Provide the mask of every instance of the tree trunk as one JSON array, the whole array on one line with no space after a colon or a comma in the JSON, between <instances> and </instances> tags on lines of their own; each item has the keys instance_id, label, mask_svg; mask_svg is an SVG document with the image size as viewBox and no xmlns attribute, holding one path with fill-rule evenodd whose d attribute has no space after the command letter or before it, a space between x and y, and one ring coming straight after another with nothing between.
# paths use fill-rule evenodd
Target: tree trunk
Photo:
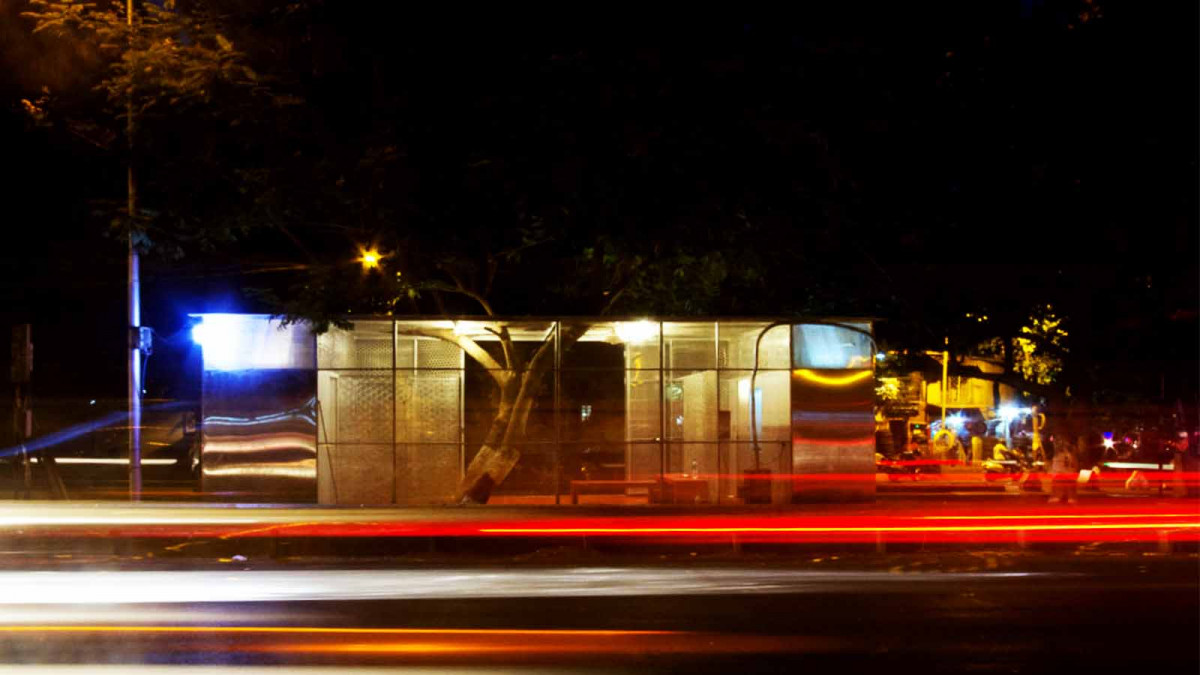
<instances>
[{"instance_id":1,"label":"tree trunk","mask_svg":"<svg viewBox=\"0 0 1200 675\"><path fill-rule=\"evenodd\" d=\"M486 503L494 486L503 480L515 464L520 455L504 442L508 436L512 420L513 403L512 380L501 387L501 398L496 415L479 450L467 469L459 487L457 501L464 504L477 503Z\"/></svg>"},{"instance_id":2,"label":"tree trunk","mask_svg":"<svg viewBox=\"0 0 1200 675\"><path fill-rule=\"evenodd\" d=\"M459 504L486 504L494 488L502 483L520 459L520 452L517 446L523 433L542 379L554 363L554 340L552 335L543 343L529 360L519 379L513 376L501 388L501 401L485 440L468 467L459 486L457 500ZM586 332L588 326L574 326L559 335L560 348L565 349Z\"/></svg>"}]
</instances>

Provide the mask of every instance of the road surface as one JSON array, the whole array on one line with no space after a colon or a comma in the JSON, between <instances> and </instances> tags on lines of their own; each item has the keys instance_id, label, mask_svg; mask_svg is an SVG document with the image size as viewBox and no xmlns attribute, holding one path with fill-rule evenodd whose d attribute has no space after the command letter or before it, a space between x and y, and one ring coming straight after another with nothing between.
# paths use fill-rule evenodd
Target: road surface
<instances>
[{"instance_id":1,"label":"road surface","mask_svg":"<svg viewBox=\"0 0 1200 675\"><path fill-rule=\"evenodd\" d=\"M16 665L122 666L122 673L143 665L381 667L416 669L429 667L682 672L840 671L845 672L1197 672L1200 607L1196 557L1191 554L1035 555L1008 552L835 559L670 560L660 564L510 565L393 569L347 563L335 566L240 565L211 571L156 568L8 570L0 572L0 664Z\"/></svg>"}]
</instances>

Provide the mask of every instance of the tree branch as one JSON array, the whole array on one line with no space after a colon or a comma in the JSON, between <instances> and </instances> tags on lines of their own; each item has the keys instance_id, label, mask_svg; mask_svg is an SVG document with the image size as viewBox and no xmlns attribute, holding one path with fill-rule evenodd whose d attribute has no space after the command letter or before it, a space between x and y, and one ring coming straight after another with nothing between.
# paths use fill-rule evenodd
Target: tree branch
<instances>
[{"instance_id":1,"label":"tree branch","mask_svg":"<svg viewBox=\"0 0 1200 675\"><path fill-rule=\"evenodd\" d=\"M513 369L513 353L511 337L506 325L502 324L499 330L484 326L486 331L493 334L500 340L505 360L506 368Z\"/></svg>"},{"instance_id":2,"label":"tree branch","mask_svg":"<svg viewBox=\"0 0 1200 675\"><path fill-rule=\"evenodd\" d=\"M503 388L507 380L511 376L510 371L504 369L492 356L470 337L462 335L455 335L451 330L424 329L418 328L411 329L398 328L398 334L412 336L428 337L445 341L456 345L487 370L499 387Z\"/></svg>"},{"instance_id":3,"label":"tree branch","mask_svg":"<svg viewBox=\"0 0 1200 675\"><path fill-rule=\"evenodd\" d=\"M455 283L455 288L445 287L444 290L461 294L471 298L478 302L485 312L487 316L495 316L495 314L485 297L477 292L470 289L463 283L461 277L444 265L439 265L439 269L446 273Z\"/></svg>"}]
</instances>

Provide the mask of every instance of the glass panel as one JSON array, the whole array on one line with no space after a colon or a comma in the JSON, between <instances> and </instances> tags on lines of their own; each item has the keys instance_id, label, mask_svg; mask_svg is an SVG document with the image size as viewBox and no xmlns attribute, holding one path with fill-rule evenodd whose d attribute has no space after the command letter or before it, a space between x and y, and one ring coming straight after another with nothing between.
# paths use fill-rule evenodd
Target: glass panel
<instances>
[{"instance_id":1,"label":"glass panel","mask_svg":"<svg viewBox=\"0 0 1200 675\"><path fill-rule=\"evenodd\" d=\"M564 371L560 374L561 390L559 402L561 407L560 436L564 442L586 441L591 442L624 442L627 432L626 371L619 369L581 371L575 370ZM592 347L597 345L578 345L578 347Z\"/></svg>"},{"instance_id":2,"label":"glass panel","mask_svg":"<svg viewBox=\"0 0 1200 675\"><path fill-rule=\"evenodd\" d=\"M452 326L452 334L469 337L477 342L501 342L498 334L506 329L511 340L515 342L535 343L539 344L552 337L554 323L549 321L453 321Z\"/></svg>"},{"instance_id":3,"label":"glass panel","mask_svg":"<svg viewBox=\"0 0 1200 675\"><path fill-rule=\"evenodd\" d=\"M714 322L697 322L664 322L663 327L663 339L666 367L676 369L709 369L716 368L716 326Z\"/></svg>"},{"instance_id":4,"label":"glass panel","mask_svg":"<svg viewBox=\"0 0 1200 675\"><path fill-rule=\"evenodd\" d=\"M318 486L320 504L361 504L368 505L391 504L393 500L392 446L376 444L321 444L319 448L318 473L321 477Z\"/></svg>"},{"instance_id":5,"label":"glass panel","mask_svg":"<svg viewBox=\"0 0 1200 675\"><path fill-rule=\"evenodd\" d=\"M631 480L639 480L658 479L662 474L664 458L662 446L656 442L626 443L626 477Z\"/></svg>"},{"instance_id":6,"label":"glass panel","mask_svg":"<svg viewBox=\"0 0 1200 675\"><path fill-rule=\"evenodd\" d=\"M626 366L626 346L613 336L611 324L598 324L590 327L583 337L573 343L564 339L561 361L563 370L576 369L594 369L623 370ZM583 330L581 325L566 325L564 329L564 337L569 337L571 330Z\"/></svg>"},{"instance_id":7,"label":"glass panel","mask_svg":"<svg viewBox=\"0 0 1200 675\"><path fill-rule=\"evenodd\" d=\"M406 505L444 504L452 502L461 476L461 447L458 443L435 444L401 443L396 445L396 486L395 503Z\"/></svg>"},{"instance_id":8,"label":"glass panel","mask_svg":"<svg viewBox=\"0 0 1200 675\"><path fill-rule=\"evenodd\" d=\"M722 442L720 449L721 476L718 490L719 500L722 504L767 503L781 504L790 502L792 489L790 444L785 441L759 442L759 451L755 453L753 444L740 442ZM755 499L755 491L759 491L759 499Z\"/></svg>"},{"instance_id":9,"label":"glass panel","mask_svg":"<svg viewBox=\"0 0 1200 675\"><path fill-rule=\"evenodd\" d=\"M669 458L673 450L680 450L681 467L669 466L674 459L668 459L668 467L663 476L662 502L673 504L708 504L716 502L719 484L719 444L715 442L690 442L684 443L668 444L667 450Z\"/></svg>"},{"instance_id":10,"label":"glass panel","mask_svg":"<svg viewBox=\"0 0 1200 675\"><path fill-rule=\"evenodd\" d=\"M317 337L317 366L322 369L379 368L391 368L393 364L392 349L392 321L355 321L350 331L332 327L328 332Z\"/></svg>"},{"instance_id":11,"label":"glass panel","mask_svg":"<svg viewBox=\"0 0 1200 675\"><path fill-rule=\"evenodd\" d=\"M622 349L624 367L638 369L658 369L660 361L659 349L660 323L648 320L581 323L569 321L563 322L563 345L562 368L579 368L608 367L610 357L601 355L604 350L583 348L586 345L605 344ZM581 337L573 341L572 337L581 333Z\"/></svg>"},{"instance_id":12,"label":"glass panel","mask_svg":"<svg viewBox=\"0 0 1200 675\"><path fill-rule=\"evenodd\" d=\"M869 335L839 326L815 324L801 324L793 327L794 363L795 368L838 369L860 369L871 368L873 358L872 343ZM854 323L849 325L869 333L871 327L869 323Z\"/></svg>"},{"instance_id":13,"label":"glass panel","mask_svg":"<svg viewBox=\"0 0 1200 675\"><path fill-rule=\"evenodd\" d=\"M662 501L673 504L712 503L717 491L718 457L717 441L720 434L720 416L718 412L718 375L716 370L697 371L671 371L664 374L664 408L666 419L664 454L665 462L662 491Z\"/></svg>"},{"instance_id":14,"label":"glass panel","mask_svg":"<svg viewBox=\"0 0 1200 675\"><path fill-rule=\"evenodd\" d=\"M560 454L562 468L559 489L562 503L646 504L655 499L659 490L659 447L658 443L642 444L604 443L569 443L563 445ZM632 470L634 465L643 466L644 470ZM628 481L643 481L643 484L632 484ZM606 484L596 484L595 481L610 481Z\"/></svg>"},{"instance_id":15,"label":"glass panel","mask_svg":"<svg viewBox=\"0 0 1200 675\"><path fill-rule=\"evenodd\" d=\"M506 367L506 360L499 333L508 332L512 346L513 369L523 369L541 346L550 340L552 349L554 323L549 321L520 322L446 321L397 321L397 345L407 342L414 347L414 364L409 365L405 359L397 359L399 367L438 368L462 368L464 348L459 344L467 341L465 359L485 368ZM547 364L552 367L554 354L550 351Z\"/></svg>"},{"instance_id":16,"label":"glass panel","mask_svg":"<svg viewBox=\"0 0 1200 675\"><path fill-rule=\"evenodd\" d=\"M463 400L465 437L468 448L473 452L487 437L496 421L501 402L501 393L494 377L520 377L509 371L491 371L480 368L472 361L468 361L464 379ZM553 442L555 438L553 372L549 371L542 374L531 390L528 417L513 436L513 443L544 442Z\"/></svg>"},{"instance_id":17,"label":"glass panel","mask_svg":"<svg viewBox=\"0 0 1200 675\"><path fill-rule=\"evenodd\" d=\"M755 347L760 335L763 335L758 347L758 369L791 369L791 360L789 350L790 327L786 325L775 326L763 332L770 323L733 323L719 322L720 368L754 369L755 363Z\"/></svg>"},{"instance_id":18,"label":"glass panel","mask_svg":"<svg viewBox=\"0 0 1200 675\"><path fill-rule=\"evenodd\" d=\"M627 456L627 447L625 443L587 442L563 443L560 453L562 483L560 489L562 494L570 494L570 481L589 480L626 480L628 475ZM657 443L655 445L655 472L657 472Z\"/></svg>"},{"instance_id":19,"label":"glass panel","mask_svg":"<svg viewBox=\"0 0 1200 675\"><path fill-rule=\"evenodd\" d=\"M397 370L395 379L396 423L395 437L397 442L446 442L458 444L461 440L461 370Z\"/></svg>"},{"instance_id":20,"label":"glass panel","mask_svg":"<svg viewBox=\"0 0 1200 675\"><path fill-rule=\"evenodd\" d=\"M669 371L665 373L664 398L667 419L666 440L717 441L718 434L717 370L699 371Z\"/></svg>"},{"instance_id":21,"label":"glass panel","mask_svg":"<svg viewBox=\"0 0 1200 675\"><path fill-rule=\"evenodd\" d=\"M516 465L502 483L494 489L492 503L505 503L504 496L538 497L538 500L525 500L525 503L553 503L556 483L556 446L553 442L516 443L520 456ZM468 449L468 454L473 455L479 448Z\"/></svg>"},{"instance_id":22,"label":"glass panel","mask_svg":"<svg viewBox=\"0 0 1200 675\"><path fill-rule=\"evenodd\" d=\"M751 422L752 417L760 441L785 441L790 439L790 415L791 395L789 371L758 371L756 378L751 370L720 371L720 407L718 423L718 434L722 440L752 441ZM750 391L753 378L755 391L754 402L755 406L752 413Z\"/></svg>"},{"instance_id":23,"label":"glass panel","mask_svg":"<svg viewBox=\"0 0 1200 675\"><path fill-rule=\"evenodd\" d=\"M659 441L662 431L660 381L660 375L657 371L631 370L625 372L625 384L626 428L625 441Z\"/></svg>"}]
</instances>

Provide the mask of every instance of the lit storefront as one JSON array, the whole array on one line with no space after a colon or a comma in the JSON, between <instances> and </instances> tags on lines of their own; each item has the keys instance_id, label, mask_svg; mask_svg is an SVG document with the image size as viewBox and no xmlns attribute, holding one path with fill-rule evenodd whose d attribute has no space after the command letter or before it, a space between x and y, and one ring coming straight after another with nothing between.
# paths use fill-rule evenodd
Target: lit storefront
<instances>
[{"instance_id":1,"label":"lit storefront","mask_svg":"<svg viewBox=\"0 0 1200 675\"><path fill-rule=\"evenodd\" d=\"M459 320L355 319L352 327L315 335L303 325L285 326L265 315L199 314L193 333L203 352L201 464L203 491L247 501L283 501L328 504L441 504L455 502L463 475L479 448L500 438L521 457L492 493L491 503L568 504L573 502L726 504L787 503L799 499L871 499L874 492L873 354L870 323L862 320L793 322L744 319L713 320L465 319Z\"/></svg>"}]
</instances>

